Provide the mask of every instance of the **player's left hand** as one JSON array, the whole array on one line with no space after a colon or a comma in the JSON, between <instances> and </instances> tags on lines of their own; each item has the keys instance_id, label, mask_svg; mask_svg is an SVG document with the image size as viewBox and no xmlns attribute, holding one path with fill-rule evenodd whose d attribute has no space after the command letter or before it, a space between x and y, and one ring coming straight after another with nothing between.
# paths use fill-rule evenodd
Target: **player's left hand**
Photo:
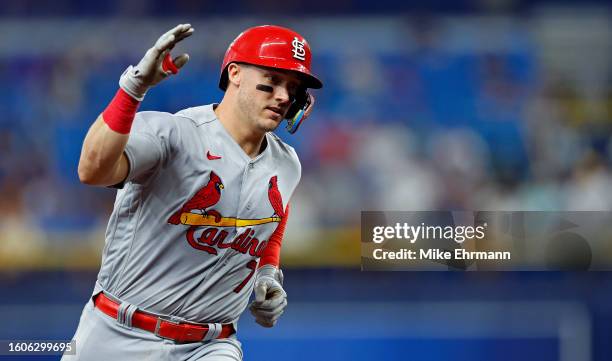
<instances>
[{"instance_id":1,"label":"player's left hand","mask_svg":"<svg viewBox=\"0 0 612 361\"><path fill-rule=\"evenodd\" d=\"M258 269L254 288L255 300L250 304L249 308L257 323L264 327L273 327L278 319L282 314L287 305L287 295L282 286L283 278L282 271L271 265L266 265Z\"/></svg>"},{"instance_id":2,"label":"player's left hand","mask_svg":"<svg viewBox=\"0 0 612 361\"><path fill-rule=\"evenodd\" d=\"M159 83L172 74L177 74L179 70L189 61L189 54L182 54L172 59L170 53L177 43L190 36L194 33L194 28L189 24L180 24L162 35L151 48L147 50L144 56L137 65L128 67L121 77L119 83L121 88L137 100L142 101L149 88Z\"/></svg>"}]
</instances>

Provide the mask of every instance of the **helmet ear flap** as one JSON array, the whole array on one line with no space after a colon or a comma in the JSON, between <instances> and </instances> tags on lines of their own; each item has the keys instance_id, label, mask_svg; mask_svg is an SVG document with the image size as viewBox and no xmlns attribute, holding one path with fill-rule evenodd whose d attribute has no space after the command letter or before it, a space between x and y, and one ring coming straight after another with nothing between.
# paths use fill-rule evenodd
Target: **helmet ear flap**
<instances>
[{"instance_id":1,"label":"helmet ear flap","mask_svg":"<svg viewBox=\"0 0 612 361\"><path fill-rule=\"evenodd\" d=\"M296 95L296 97L286 114L287 124L286 128L289 133L293 134L297 131L303 120L304 115L311 103L310 97L306 89L307 88L301 88Z\"/></svg>"},{"instance_id":2,"label":"helmet ear flap","mask_svg":"<svg viewBox=\"0 0 612 361\"><path fill-rule=\"evenodd\" d=\"M219 88L224 91L228 90L227 89L228 81L229 81L228 76L227 65L223 71L222 71L219 82Z\"/></svg>"},{"instance_id":3,"label":"helmet ear flap","mask_svg":"<svg viewBox=\"0 0 612 361\"><path fill-rule=\"evenodd\" d=\"M229 80L229 73L230 69L229 69L232 64L239 65L246 65L246 63L234 62L230 62L232 63L227 64L223 70L220 77L219 84L219 88L224 91L226 91L230 81Z\"/></svg>"}]
</instances>

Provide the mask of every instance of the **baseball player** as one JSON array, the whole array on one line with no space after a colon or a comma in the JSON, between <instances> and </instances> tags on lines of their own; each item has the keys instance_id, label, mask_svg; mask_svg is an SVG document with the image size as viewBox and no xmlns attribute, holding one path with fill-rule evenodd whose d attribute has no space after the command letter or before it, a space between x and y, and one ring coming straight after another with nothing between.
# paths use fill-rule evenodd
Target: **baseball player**
<instances>
[{"instance_id":1,"label":"baseball player","mask_svg":"<svg viewBox=\"0 0 612 361\"><path fill-rule=\"evenodd\" d=\"M176 44L195 32L190 24L182 24L162 35L137 65L128 67L119 80L120 88L111 102L90 128L84 141L79 166L79 177L85 184L118 187L115 204L108 225L100 272L91 298L84 308L75 337L77 355L62 357L69 360L242 360L242 350L236 335L236 324L254 289L255 298L249 307L257 323L265 327L273 327L288 303L279 262L280 247L289 212L289 201L300 179L301 167L295 151L271 132L287 117L289 132L294 132L313 109L314 98L307 92L307 88L321 88L322 84L311 72L311 50L306 40L299 34L287 28L265 25L244 30L229 46L222 63L219 87L226 92L220 103L184 109L174 114L151 111L137 113L137 108L150 88L180 70L189 60L187 53L171 58L170 52Z\"/></svg>"}]
</instances>

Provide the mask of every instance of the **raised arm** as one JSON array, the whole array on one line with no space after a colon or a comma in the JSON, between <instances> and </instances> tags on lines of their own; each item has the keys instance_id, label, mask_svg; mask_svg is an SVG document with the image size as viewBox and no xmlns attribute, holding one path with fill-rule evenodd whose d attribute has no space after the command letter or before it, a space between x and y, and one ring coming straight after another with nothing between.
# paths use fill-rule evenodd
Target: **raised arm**
<instances>
[{"instance_id":1,"label":"raised arm","mask_svg":"<svg viewBox=\"0 0 612 361\"><path fill-rule=\"evenodd\" d=\"M181 24L162 35L152 48L148 49L141 61L135 66L130 66L122 75L119 82L120 88L111 102L90 128L84 140L78 168L79 179L85 184L107 186L120 183L126 179L129 169L128 161L124 151L129 138L130 129L138 108L148 89L160 82L171 74L176 74L180 68L186 64L189 59L188 54L182 54L172 59L169 53L177 43L192 34L194 30L190 24Z\"/></svg>"}]
</instances>

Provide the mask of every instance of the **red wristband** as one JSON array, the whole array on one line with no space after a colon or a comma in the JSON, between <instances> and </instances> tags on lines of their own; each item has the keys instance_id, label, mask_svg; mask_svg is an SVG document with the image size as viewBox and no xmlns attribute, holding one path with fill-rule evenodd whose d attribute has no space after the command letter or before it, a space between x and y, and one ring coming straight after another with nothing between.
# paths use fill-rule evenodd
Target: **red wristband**
<instances>
[{"instance_id":1,"label":"red wristband","mask_svg":"<svg viewBox=\"0 0 612 361\"><path fill-rule=\"evenodd\" d=\"M140 103L140 102L132 97L120 88L112 100L102 114L103 120L112 130L122 134L127 134L130 132L133 121Z\"/></svg>"}]
</instances>

